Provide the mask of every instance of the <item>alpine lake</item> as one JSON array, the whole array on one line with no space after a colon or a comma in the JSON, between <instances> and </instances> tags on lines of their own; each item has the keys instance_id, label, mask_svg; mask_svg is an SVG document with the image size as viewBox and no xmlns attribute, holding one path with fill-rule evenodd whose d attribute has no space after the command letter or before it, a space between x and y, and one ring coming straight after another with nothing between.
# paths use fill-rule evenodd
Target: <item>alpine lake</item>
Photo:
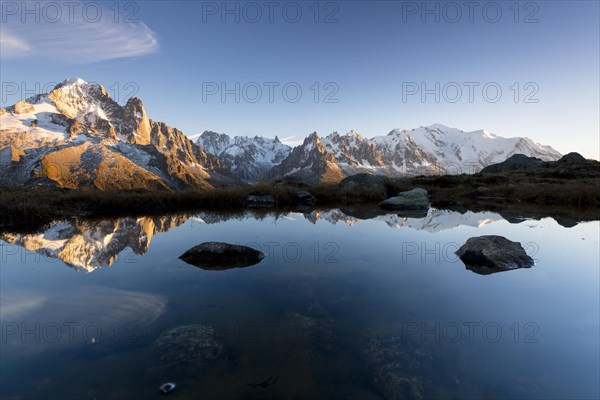
<instances>
[{"instance_id":1,"label":"alpine lake","mask_svg":"<svg viewBox=\"0 0 600 400\"><path fill-rule=\"evenodd\" d=\"M425 215L363 214L340 208L281 214L247 212L235 215L211 213L104 219L70 219L55 222L34 233L3 232L0 237L1 398L111 399L338 398L352 399L505 398L600 398L599 221L577 222L551 218L508 218L494 212L454 211L431 208ZM535 263L532 267L492 273L467 268L454 252L472 236L499 235L520 243ZM243 268L208 270L185 263L178 256L200 243L212 241L246 245L266 254L260 263ZM173 390L164 395L159 388L166 383L174 383Z\"/></svg>"}]
</instances>

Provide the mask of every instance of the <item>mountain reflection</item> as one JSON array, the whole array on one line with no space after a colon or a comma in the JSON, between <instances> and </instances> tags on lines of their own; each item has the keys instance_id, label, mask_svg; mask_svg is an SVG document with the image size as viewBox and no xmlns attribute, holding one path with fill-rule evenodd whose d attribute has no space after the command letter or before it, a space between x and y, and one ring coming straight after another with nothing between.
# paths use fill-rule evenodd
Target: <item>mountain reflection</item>
<instances>
[{"instance_id":1,"label":"mountain reflection","mask_svg":"<svg viewBox=\"0 0 600 400\"><path fill-rule=\"evenodd\" d=\"M482 227L492 222L504 219L497 213L489 212L473 212L469 211L462 213L447 210L431 209L421 218L414 217L409 214L405 215L401 214L391 213L369 216L370 218L361 218L349 214L349 211L338 209L322 211L315 210L303 216L315 225L320 220L333 224L342 223L351 226L364 219L368 219L383 222L392 228L409 228L431 232L436 232L463 226Z\"/></svg>"},{"instance_id":2,"label":"mountain reflection","mask_svg":"<svg viewBox=\"0 0 600 400\"><path fill-rule=\"evenodd\" d=\"M3 233L0 237L8 243L21 246L27 250L37 252L46 257L57 258L78 270L83 270L90 272L98 268L112 265L122 251L129 247L137 255L142 255L147 252L152 238L157 232L166 232L186 221L189 217L178 215L157 217L119 218L96 220L78 219L54 222L38 233L32 234L21 234Z\"/></svg>"},{"instance_id":3,"label":"mountain reflection","mask_svg":"<svg viewBox=\"0 0 600 400\"><path fill-rule=\"evenodd\" d=\"M186 215L174 215L147 217L128 217L93 220L78 218L53 222L41 231L33 234L9 233L0 233L0 238L10 245L15 245L50 258L59 259L75 269L89 272L112 265L123 251L129 248L137 255L143 255L148 251L152 237L158 233L166 232L187 222L191 224L217 224L234 219L238 220L271 218L276 219L291 219L296 216L301 216L311 223L345 224L350 227L363 221L381 222L392 228L423 230L432 233L464 226L479 228L494 222L508 219L495 212L461 212L431 208L421 217L417 217L413 214L386 213L375 207L359 207L359 208L315 210L309 212L280 214L265 212L260 213L249 211L238 214L227 214L208 212ZM524 218L517 221L507 220L512 223L523 222Z\"/></svg>"}]
</instances>

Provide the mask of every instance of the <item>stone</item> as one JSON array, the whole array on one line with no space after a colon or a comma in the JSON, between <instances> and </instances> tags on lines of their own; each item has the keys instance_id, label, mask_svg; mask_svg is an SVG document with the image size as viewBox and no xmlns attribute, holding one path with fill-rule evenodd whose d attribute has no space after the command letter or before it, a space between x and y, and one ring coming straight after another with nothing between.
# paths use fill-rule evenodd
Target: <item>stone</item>
<instances>
[{"instance_id":1,"label":"stone","mask_svg":"<svg viewBox=\"0 0 600 400\"><path fill-rule=\"evenodd\" d=\"M276 204L276 200L272 195L266 194L258 194L256 195L252 195L248 196L247 201L247 205L250 207L274 207Z\"/></svg>"},{"instance_id":2,"label":"stone","mask_svg":"<svg viewBox=\"0 0 600 400\"><path fill-rule=\"evenodd\" d=\"M428 376L434 364L432 357L426 349L403 335L395 336L384 336L371 333L367 337L361 349L361 353L366 365L370 371L371 378L374 386L386 399L400 400L434 398L431 394L431 383Z\"/></svg>"},{"instance_id":3,"label":"stone","mask_svg":"<svg viewBox=\"0 0 600 400\"><path fill-rule=\"evenodd\" d=\"M234 268L240 268L250 266L259 263L264 257L263 253L250 247L219 242L205 242L188 250L182 255L178 257L187 263L206 270L224 270Z\"/></svg>"},{"instance_id":4,"label":"stone","mask_svg":"<svg viewBox=\"0 0 600 400\"><path fill-rule=\"evenodd\" d=\"M538 158L534 157L529 157L525 155L521 154L515 154L502 162L490 165L484 168L480 171L482 174L491 173L496 173L509 172L519 170L527 170L535 168L540 166L544 164L544 161Z\"/></svg>"},{"instance_id":5,"label":"stone","mask_svg":"<svg viewBox=\"0 0 600 400\"><path fill-rule=\"evenodd\" d=\"M167 371L175 370L178 371L192 371L211 364L221 356L223 352L223 345L217 336L217 333L214 327L210 325L182 325L163 332L153 343L152 348L158 357L161 369Z\"/></svg>"},{"instance_id":6,"label":"stone","mask_svg":"<svg viewBox=\"0 0 600 400\"><path fill-rule=\"evenodd\" d=\"M578 153L574 152L572 152L565 155L560 159L557 162L557 164L579 165L583 165L587 164L587 160L582 156Z\"/></svg>"},{"instance_id":7,"label":"stone","mask_svg":"<svg viewBox=\"0 0 600 400\"><path fill-rule=\"evenodd\" d=\"M522 268L531 268L534 264L533 259L527 255L520 243L511 241L502 236L492 235L469 238L466 243L457 250L456 253L466 266L470 270L476 273L485 275L493 273Z\"/></svg>"},{"instance_id":8,"label":"stone","mask_svg":"<svg viewBox=\"0 0 600 400\"><path fill-rule=\"evenodd\" d=\"M317 201L315 197L310 193L306 191L302 190L299 190L294 193L292 201L296 204L298 205L307 206L311 206L315 205Z\"/></svg>"},{"instance_id":9,"label":"stone","mask_svg":"<svg viewBox=\"0 0 600 400\"><path fill-rule=\"evenodd\" d=\"M159 389L161 393L165 394L169 393L175 389L176 388L176 384L171 382L169 382L162 385L161 385Z\"/></svg>"},{"instance_id":10,"label":"stone","mask_svg":"<svg viewBox=\"0 0 600 400\"><path fill-rule=\"evenodd\" d=\"M420 188L416 188L409 191L401 192L396 197L392 197L379 203L380 208L392 210L428 210L430 206L427 190Z\"/></svg>"},{"instance_id":11,"label":"stone","mask_svg":"<svg viewBox=\"0 0 600 400\"><path fill-rule=\"evenodd\" d=\"M355 189L353 188L377 192L385 193L386 190L385 179L383 176L374 175L365 173L360 173L344 178L339 184L340 188Z\"/></svg>"}]
</instances>

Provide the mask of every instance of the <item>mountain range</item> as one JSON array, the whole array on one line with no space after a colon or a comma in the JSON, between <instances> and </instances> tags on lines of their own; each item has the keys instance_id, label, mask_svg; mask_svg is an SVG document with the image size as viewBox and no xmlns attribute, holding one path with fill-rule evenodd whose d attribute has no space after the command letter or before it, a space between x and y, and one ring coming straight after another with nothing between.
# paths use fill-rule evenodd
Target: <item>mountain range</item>
<instances>
[{"instance_id":1,"label":"mountain range","mask_svg":"<svg viewBox=\"0 0 600 400\"><path fill-rule=\"evenodd\" d=\"M37 95L0 111L0 180L5 185L53 185L63 188L73 188L92 186L102 190L142 188L160 190L191 188L210 189L215 182L228 181L217 170L224 171L228 170L216 157L207 153L184 135L181 131L149 118L140 99L131 97L123 107L116 103L101 85L86 82L80 79L71 79L58 84L50 93Z\"/></svg>"},{"instance_id":2,"label":"mountain range","mask_svg":"<svg viewBox=\"0 0 600 400\"><path fill-rule=\"evenodd\" d=\"M206 130L195 143L179 130L149 118L140 99L132 96L123 107L113 100L103 86L74 78L60 83L50 93L40 94L0 110L0 184L4 186L19 185L42 185L70 188L92 186L102 190L139 188L155 190L210 189L220 185L245 184L291 177L311 183L327 182L334 183L352 174L364 172L389 176L474 173L491 164L500 162L517 153L549 161L559 159L562 155L550 147L538 144L527 138L504 138L483 130L468 132L438 124L407 130L394 129L387 135L367 138L353 131L343 134L335 132L323 137L315 132L306 137L302 144L293 148L284 144L277 138L229 136Z\"/></svg>"}]
</instances>

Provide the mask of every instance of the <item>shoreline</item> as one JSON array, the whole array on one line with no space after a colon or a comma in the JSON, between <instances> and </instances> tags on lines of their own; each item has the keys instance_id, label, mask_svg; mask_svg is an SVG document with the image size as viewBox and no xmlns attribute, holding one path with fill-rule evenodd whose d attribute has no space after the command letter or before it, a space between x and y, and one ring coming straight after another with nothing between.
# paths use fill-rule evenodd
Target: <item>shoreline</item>
<instances>
[{"instance_id":1,"label":"shoreline","mask_svg":"<svg viewBox=\"0 0 600 400\"><path fill-rule=\"evenodd\" d=\"M400 192L420 186L428 191L432 207L462 212L471 211L492 211L511 218L535 218L553 217L571 222L600 220L600 180L596 178L591 182L571 181L538 183L532 186L531 180L507 184L496 176L474 176L437 176L393 179L384 178L380 187L343 187L337 184L325 184L310 186L297 182L281 182L240 187L230 187L204 191L155 192L144 190L114 191L102 191L88 188L80 189L61 189L45 187L29 188L22 187L0 188L0 230L36 230L55 220L77 217L90 218L129 216L142 216L202 212L213 212L236 215L251 211L258 214L305 212L317 209L343 208L357 210L357 216L364 216L391 213L377 207L379 202ZM247 203L248 195L272 195L276 203L270 207L250 207ZM311 193L316 199L316 204L309 206L296 202L294 194L300 190Z\"/></svg>"}]
</instances>

